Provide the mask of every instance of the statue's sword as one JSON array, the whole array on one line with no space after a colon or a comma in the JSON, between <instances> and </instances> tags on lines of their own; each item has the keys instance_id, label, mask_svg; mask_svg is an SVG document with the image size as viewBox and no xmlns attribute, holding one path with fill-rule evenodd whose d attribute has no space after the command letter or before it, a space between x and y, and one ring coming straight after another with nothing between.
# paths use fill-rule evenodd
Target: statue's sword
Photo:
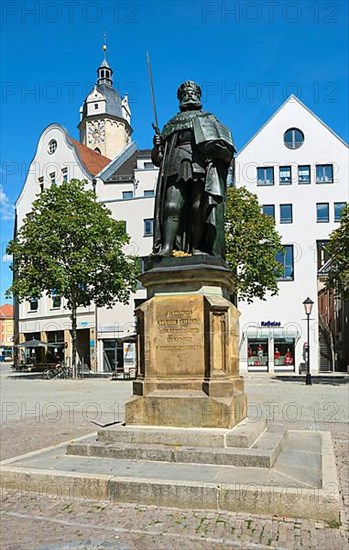
<instances>
[{"instance_id":1,"label":"statue's sword","mask_svg":"<svg viewBox=\"0 0 349 550\"><path fill-rule=\"evenodd\" d=\"M149 52L146 52L147 65L151 91L153 109L154 113L155 123L156 124L152 123L152 126L156 134L160 135L160 129L159 129L157 113L156 106L154 88L153 84L151 66L150 61Z\"/></svg>"}]
</instances>

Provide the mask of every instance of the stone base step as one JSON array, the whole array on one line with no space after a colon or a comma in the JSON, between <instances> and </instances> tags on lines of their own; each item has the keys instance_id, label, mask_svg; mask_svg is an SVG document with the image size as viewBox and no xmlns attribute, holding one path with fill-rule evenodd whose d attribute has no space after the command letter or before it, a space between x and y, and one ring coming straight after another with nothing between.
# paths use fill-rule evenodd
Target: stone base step
<instances>
[{"instance_id":1,"label":"stone base step","mask_svg":"<svg viewBox=\"0 0 349 550\"><path fill-rule=\"evenodd\" d=\"M234 447L191 447L179 445L171 445L131 442L108 443L101 441L73 442L67 445L67 454L105 458L145 460L167 462L224 465L265 468L272 468L281 448L283 438L286 432L284 426L280 424L274 424L269 426L249 449Z\"/></svg>"},{"instance_id":2,"label":"stone base step","mask_svg":"<svg viewBox=\"0 0 349 550\"><path fill-rule=\"evenodd\" d=\"M200 428L180 428L156 426L151 427L147 426L117 426L98 431L98 441L108 443L126 443L179 446L202 447L214 447L218 448L231 447L238 447L249 448L262 433L266 427L266 419L261 419L254 421L245 419L232 429Z\"/></svg>"},{"instance_id":3,"label":"stone base step","mask_svg":"<svg viewBox=\"0 0 349 550\"><path fill-rule=\"evenodd\" d=\"M228 465L179 463L160 461L106 458L87 456L67 455L65 444L3 461L1 465L2 473L2 486L7 489L36 492L42 495L48 494L65 495L71 498L85 498L183 508L232 511L319 519L327 521L338 521L340 505L334 455L330 433L321 432L305 432L289 431L284 438L280 452L272 468L241 467Z\"/></svg>"}]
</instances>

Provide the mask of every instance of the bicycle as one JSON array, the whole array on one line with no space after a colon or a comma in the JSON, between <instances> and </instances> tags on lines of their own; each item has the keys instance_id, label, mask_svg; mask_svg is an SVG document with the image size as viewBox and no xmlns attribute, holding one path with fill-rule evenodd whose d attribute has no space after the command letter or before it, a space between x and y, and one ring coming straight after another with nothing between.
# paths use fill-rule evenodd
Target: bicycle
<instances>
[{"instance_id":1,"label":"bicycle","mask_svg":"<svg viewBox=\"0 0 349 550\"><path fill-rule=\"evenodd\" d=\"M49 379L60 379L58 378L65 379L71 377L71 374L70 369L63 364L58 364L57 366L52 369L47 369L43 372L44 378Z\"/></svg>"}]
</instances>

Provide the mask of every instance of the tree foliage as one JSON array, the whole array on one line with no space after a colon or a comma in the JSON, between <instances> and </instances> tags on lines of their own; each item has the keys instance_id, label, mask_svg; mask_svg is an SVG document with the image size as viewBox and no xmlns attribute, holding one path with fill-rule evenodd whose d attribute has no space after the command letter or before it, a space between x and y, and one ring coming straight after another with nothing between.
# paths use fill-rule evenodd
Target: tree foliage
<instances>
[{"instance_id":1,"label":"tree foliage","mask_svg":"<svg viewBox=\"0 0 349 550\"><path fill-rule=\"evenodd\" d=\"M15 237L9 244L7 252L13 255L14 259L12 268L15 273L13 284L7 292L7 296L13 295L20 301L33 298L38 299L45 293L49 296L58 295L66 299L68 308L71 312L73 339L73 364L75 360L76 312L78 307L85 307L94 302L100 307L104 306L111 307L117 300L127 304L131 292L135 290L136 285L137 259L124 253L124 248L129 241L124 222L114 220L109 210L103 205L96 202L93 191L85 190L83 181L76 180L58 186L53 185L42 193L32 204L32 210L26 217L22 226Z\"/></svg>"},{"instance_id":2,"label":"tree foliage","mask_svg":"<svg viewBox=\"0 0 349 550\"><path fill-rule=\"evenodd\" d=\"M251 303L254 298L265 299L268 291L272 296L278 293L277 279L283 274L283 267L276 259L276 254L283 250L281 243L280 236L275 228L275 222L273 218L262 213L257 196L250 192L245 187L237 188L229 187L227 194L226 228L226 256L229 266L236 275L236 291L239 299Z\"/></svg>"},{"instance_id":3,"label":"tree foliage","mask_svg":"<svg viewBox=\"0 0 349 550\"><path fill-rule=\"evenodd\" d=\"M327 280L326 284L327 288L334 288L339 295L344 298L349 298L349 204L342 210L339 228L333 231L330 236L330 240L326 248L329 253L331 261Z\"/></svg>"}]
</instances>

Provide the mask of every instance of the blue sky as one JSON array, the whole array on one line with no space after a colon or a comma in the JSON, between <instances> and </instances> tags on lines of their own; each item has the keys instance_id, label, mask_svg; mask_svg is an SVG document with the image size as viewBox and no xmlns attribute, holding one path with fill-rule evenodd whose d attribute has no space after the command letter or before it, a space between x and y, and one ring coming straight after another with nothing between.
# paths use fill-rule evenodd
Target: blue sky
<instances>
[{"instance_id":1,"label":"blue sky","mask_svg":"<svg viewBox=\"0 0 349 550\"><path fill-rule=\"evenodd\" d=\"M177 111L176 89L179 83L190 78L202 84L204 107L232 128L237 148L241 148L283 101L293 92L299 98L345 140L348 134L348 82L347 77L348 3L344 1L225 1L87 1L61 2L56 1L18 2L2 0L1 7L2 32L1 41L2 91L1 108L2 133L1 148L1 200L2 206L1 235L1 286L0 303L4 302L4 292L11 282L9 263L3 261L7 242L13 235L12 207L21 189L40 134L47 125L55 121L65 126L74 138L78 136L79 107L95 80L97 67L102 59L103 32L107 32L108 60L114 71L114 82L122 94L128 91L132 112L133 137L141 148L151 147L153 118L145 55L146 49L150 52L160 126Z\"/></svg>"}]
</instances>

